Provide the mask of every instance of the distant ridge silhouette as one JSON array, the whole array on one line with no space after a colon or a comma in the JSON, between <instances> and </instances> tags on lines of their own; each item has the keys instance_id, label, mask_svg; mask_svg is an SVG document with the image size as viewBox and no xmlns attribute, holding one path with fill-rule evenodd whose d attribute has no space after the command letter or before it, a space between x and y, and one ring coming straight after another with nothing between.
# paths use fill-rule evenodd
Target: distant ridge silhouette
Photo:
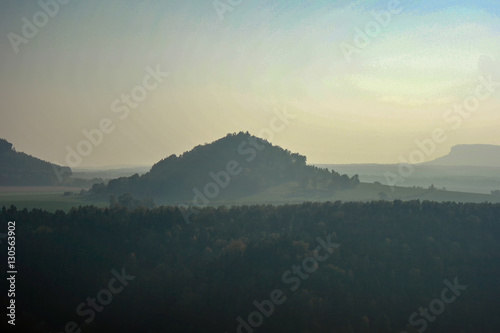
<instances>
[{"instance_id":1,"label":"distant ridge silhouette","mask_svg":"<svg viewBox=\"0 0 500 333\"><path fill-rule=\"evenodd\" d=\"M463 144L461 145L457 145L452 148L449 154L426 163L427 165L460 166L477 166L496 167L500 167L500 146L496 145L480 144Z\"/></svg>"}]
</instances>

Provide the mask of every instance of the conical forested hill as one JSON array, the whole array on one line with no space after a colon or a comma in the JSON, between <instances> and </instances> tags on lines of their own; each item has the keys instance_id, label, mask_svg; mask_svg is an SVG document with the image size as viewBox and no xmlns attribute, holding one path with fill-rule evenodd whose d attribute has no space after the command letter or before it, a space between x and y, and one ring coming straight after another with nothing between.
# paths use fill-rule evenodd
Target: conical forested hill
<instances>
[{"instance_id":1,"label":"conical forested hill","mask_svg":"<svg viewBox=\"0 0 500 333\"><path fill-rule=\"evenodd\" d=\"M199 201L230 199L251 195L277 185L293 182L299 185L298 189L317 188L343 189L355 186L359 183L357 177L350 178L346 175L341 176L337 173L311 166L306 165L306 157L274 145L265 140L258 138L247 133L240 132L228 135L209 144L199 145L179 156L172 155L154 164L149 172L141 176L137 175L111 180L106 187L104 184L95 185L92 191L96 193L103 192L119 195L125 193L129 193L141 197L149 196L177 202L191 200L198 195Z\"/></svg>"}]
</instances>

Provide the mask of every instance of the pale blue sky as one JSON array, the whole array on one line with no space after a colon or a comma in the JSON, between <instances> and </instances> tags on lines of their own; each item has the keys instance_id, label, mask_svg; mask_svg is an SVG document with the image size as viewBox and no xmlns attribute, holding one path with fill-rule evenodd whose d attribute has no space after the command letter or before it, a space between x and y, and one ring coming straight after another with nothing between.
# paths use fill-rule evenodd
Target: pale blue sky
<instances>
[{"instance_id":1,"label":"pale blue sky","mask_svg":"<svg viewBox=\"0 0 500 333\"><path fill-rule=\"evenodd\" d=\"M341 48L342 43L354 44L355 31L374 21L371 11L387 10L389 1L275 1L245 0L224 14L221 21L212 1L69 1L25 44L19 44L17 54L7 36L12 32L22 37L23 17L30 19L42 9L36 1L3 0L0 7L0 107L2 114L0 136L14 143L17 149L53 162L65 164L68 146L74 149L85 137L81 130L92 130L106 117L116 126L89 155L82 158L81 167L111 165L149 165L168 155L181 153L198 144L212 141L230 132L247 130L256 135L271 122L273 110L286 108L297 117L282 131L274 135L272 142L305 155L310 163L397 163L400 155L406 156L416 148L415 141L429 138L433 129L440 127L446 131L448 139L437 146L430 159L447 153L452 145L463 143L481 143L500 144L500 87L455 129L442 118L447 110L474 93L479 76L495 72L500 61L500 4L496 1L401 1L401 11L370 40L370 44L346 60ZM142 83L147 67L160 69L171 74L122 120L112 109L111 103ZM479 59L487 59L485 67L479 68Z\"/></svg>"}]
</instances>

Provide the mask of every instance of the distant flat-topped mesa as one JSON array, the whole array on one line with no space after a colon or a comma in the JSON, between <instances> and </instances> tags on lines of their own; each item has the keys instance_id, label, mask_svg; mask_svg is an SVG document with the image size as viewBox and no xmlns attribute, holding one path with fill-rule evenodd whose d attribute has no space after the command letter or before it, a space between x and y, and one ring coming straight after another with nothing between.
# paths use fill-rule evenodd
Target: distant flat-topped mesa
<instances>
[{"instance_id":1,"label":"distant flat-topped mesa","mask_svg":"<svg viewBox=\"0 0 500 333\"><path fill-rule=\"evenodd\" d=\"M457 145L452 148L449 154L431 161L425 164L431 165L455 166L473 166L496 167L500 167L500 146L496 145L478 144L466 144L462 145Z\"/></svg>"}]
</instances>

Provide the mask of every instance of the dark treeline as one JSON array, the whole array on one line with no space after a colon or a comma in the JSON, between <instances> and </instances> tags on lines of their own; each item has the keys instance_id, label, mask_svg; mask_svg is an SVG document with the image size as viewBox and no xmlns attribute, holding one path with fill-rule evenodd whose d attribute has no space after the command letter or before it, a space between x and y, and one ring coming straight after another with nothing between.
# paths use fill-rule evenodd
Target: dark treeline
<instances>
[{"instance_id":1,"label":"dark treeline","mask_svg":"<svg viewBox=\"0 0 500 333\"><path fill-rule=\"evenodd\" d=\"M425 332L498 333L500 329L498 313L500 290L500 205L422 202L381 201L368 203L346 203L334 202L276 206L269 205L204 208L190 218L188 225L177 207L128 210L116 203L112 208L79 207L66 213L3 208L0 217L1 224L16 220L18 285L16 296L18 325L27 326L31 332L63 332L67 322L74 321L85 332L237 332L239 316L248 324L248 315L258 309L252 302L269 300L272 290L282 289L287 301L274 307L274 312L257 329L241 328L240 332L350 332L363 333L422 332L425 321ZM307 258L314 257L319 237L341 245L306 278L302 278L296 290L282 279L284 273ZM113 295L112 301L93 314L77 315L76 308L108 286L113 270L135 276L122 291ZM431 301L441 298L445 279L453 283L455 278L467 288L430 321L419 315L414 318L419 321L415 328L408 327L409 317L421 307L428 308Z\"/></svg>"}]
</instances>

